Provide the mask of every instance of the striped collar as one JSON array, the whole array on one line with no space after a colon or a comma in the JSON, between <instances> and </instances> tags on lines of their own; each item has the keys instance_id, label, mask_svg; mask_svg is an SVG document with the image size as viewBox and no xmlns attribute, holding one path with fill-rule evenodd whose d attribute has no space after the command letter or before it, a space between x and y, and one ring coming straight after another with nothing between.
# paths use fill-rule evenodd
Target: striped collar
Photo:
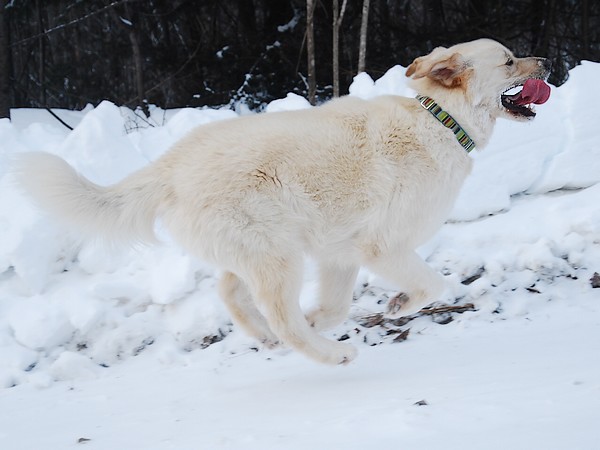
<instances>
[{"instance_id":1,"label":"striped collar","mask_svg":"<svg viewBox=\"0 0 600 450\"><path fill-rule=\"evenodd\" d=\"M475 148L475 143L469 136L466 131L462 128L450 114L442 109L434 100L427 96L418 94L416 97L419 101L422 107L427 110L440 122L454 133L458 142L468 153Z\"/></svg>"}]
</instances>

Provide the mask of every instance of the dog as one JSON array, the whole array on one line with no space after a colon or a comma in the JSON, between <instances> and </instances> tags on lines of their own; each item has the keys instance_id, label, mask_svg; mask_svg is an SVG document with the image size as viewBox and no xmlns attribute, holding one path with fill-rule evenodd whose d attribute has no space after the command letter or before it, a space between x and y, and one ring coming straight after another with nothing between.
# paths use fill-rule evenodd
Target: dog
<instances>
[{"instance_id":1,"label":"dog","mask_svg":"<svg viewBox=\"0 0 600 450\"><path fill-rule=\"evenodd\" d=\"M415 59L405 72L419 99L388 95L366 100L346 96L310 109L247 116L201 125L182 139L160 158L111 187L100 187L77 174L64 160L46 153L20 154L16 171L22 187L44 209L90 235L98 235L113 241L154 241L154 224L158 218L176 241L190 253L220 268L219 292L235 322L249 334L268 346L281 342L324 364L346 364L357 356L354 346L325 338L319 333L344 321L348 314L357 272L362 265L405 291L397 315L410 315L439 298L444 289L444 277L433 270L414 252L442 226L472 165L468 152L475 144L480 149L488 143L497 117L526 122L536 116L531 104L546 101L550 90L544 82L550 72L550 61L535 57L518 58L502 44L485 38L445 48L439 46L429 54ZM303 279L303 260L308 255L318 263L320 287L317 306L305 315L298 302ZM523 90L512 94L506 93L515 86Z\"/></svg>"}]
</instances>

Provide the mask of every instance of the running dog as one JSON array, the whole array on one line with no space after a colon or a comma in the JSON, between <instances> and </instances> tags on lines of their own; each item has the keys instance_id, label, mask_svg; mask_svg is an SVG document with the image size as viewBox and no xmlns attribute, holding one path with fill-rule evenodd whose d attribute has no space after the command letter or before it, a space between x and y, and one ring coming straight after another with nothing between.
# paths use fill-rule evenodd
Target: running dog
<instances>
[{"instance_id":1,"label":"running dog","mask_svg":"<svg viewBox=\"0 0 600 450\"><path fill-rule=\"evenodd\" d=\"M21 154L16 169L20 184L41 207L87 234L118 241L154 241L153 224L159 218L175 240L190 253L222 269L219 291L235 322L248 333L269 346L280 341L318 361L331 364L346 364L357 355L352 345L327 339L318 333L342 322L347 317L360 265L398 285L405 293L397 315L411 315L441 296L445 281L414 252L442 226L472 165L468 152L475 146L482 149L488 143L497 117L526 122L536 116L531 105L546 102L551 90L544 81L550 73L550 61L535 57L517 58L505 46L486 38L445 48L439 47L412 62L406 72L418 98L388 95L366 100L347 96L307 110L251 115L199 126L157 160L112 186L102 187L87 181L59 157L43 153ZM315 259L319 267L320 289L317 308L304 314L299 305L305 255Z\"/></svg>"}]
</instances>

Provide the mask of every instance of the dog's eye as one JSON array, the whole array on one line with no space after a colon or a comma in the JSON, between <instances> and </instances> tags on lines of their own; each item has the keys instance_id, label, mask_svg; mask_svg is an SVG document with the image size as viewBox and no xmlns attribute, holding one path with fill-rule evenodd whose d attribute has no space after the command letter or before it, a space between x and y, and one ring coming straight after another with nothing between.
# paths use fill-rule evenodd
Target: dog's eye
<instances>
[{"instance_id":1,"label":"dog's eye","mask_svg":"<svg viewBox=\"0 0 600 450\"><path fill-rule=\"evenodd\" d=\"M506 60L506 64L507 66L511 66L515 63L514 62L512 58L508 58L507 62Z\"/></svg>"}]
</instances>

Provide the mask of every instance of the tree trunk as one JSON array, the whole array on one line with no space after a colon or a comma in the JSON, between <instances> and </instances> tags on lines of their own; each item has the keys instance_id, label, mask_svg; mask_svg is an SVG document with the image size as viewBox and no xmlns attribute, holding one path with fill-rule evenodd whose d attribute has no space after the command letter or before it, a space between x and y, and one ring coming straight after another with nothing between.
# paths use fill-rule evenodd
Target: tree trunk
<instances>
[{"instance_id":1,"label":"tree trunk","mask_svg":"<svg viewBox=\"0 0 600 450\"><path fill-rule=\"evenodd\" d=\"M238 0L237 6L239 13L239 20L241 32L238 36L242 41L246 51L250 54L256 53L256 49L258 48L258 41L256 15L256 7L253 0Z\"/></svg>"},{"instance_id":2,"label":"tree trunk","mask_svg":"<svg viewBox=\"0 0 600 450\"><path fill-rule=\"evenodd\" d=\"M347 0L343 0L341 11L339 11L339 0L333 0L333 59L332 63L333 69L333 97L339 97L340 93L339 56L339 32L345 11L347 2Z\"/></svg>"},{"instance_id":3,"label":"tree trunk","mask_svg":"<svg viewBox=\"0 0 600 450\"><path fill-rule=\"evenodd\" d=\"M0 3L0 118L10 118L10 106L11 102L9 97L10 93L10 74L9 53L10 49L8 39L8 24L5 16L6 12L6 6L9 0L2 0Z\"/></svg>"},{"instance_id":4,"label":"tree trunk","mask_svg":"<svg viewBox=\"0 0 600 450\"><path fill-rule=\"evenodd\" d=\"M45 39L42 15L41 8L41 4L40 0L36 0L36 8L38 28L39 37L38 40L38 50L39 54L38 67L38 74L40 89L40 106L47 107L47 101L45 83Z\"/></svg>"},{"instance_id":5,"label":"tree trunk","mask_svg":"<svg viewBox=\"0 0 600 450\"><path fill-rule=\"evenodd\" d=\"M308 71L308 100L313 106L316 102L316 83L315 56L314 33L314 14L315 4L314 0L307 0L307 14L306 37L307 47Z\"/></svg>"},{"instance_id":6,"label":"tree trunk","mask_svg":"<svg viewBox=\"0 0 600 450\"><path fill-rule=\"evenodd\" d=\"M581 15L582 51L580 56L582 60L589 60L589 50L590 49L589 42L589 9L588 0L583 0L581 6L582 10Z\"/></svg>"},{"instance_id":7,"label":"tree trunk","mask_svg":"<svg viewBox=\"0 0 600 450\"><path fill-rule=\"evenodd\" d=\"M362 16L360 32L359 54L358 67L358 73L365 72L366 58L367 34L368 19L370 0L363 0Z\"/></svg>"},{"instance_id":8,"label":"tree trunk","mask_svg":"<svg viewBox=\"0 0 600 450\"><path fill-rule=\"evenodd\" d=\"M150 116L149 108L145 101L144 76L143 65L143 61L136 24L133 19L133 14L129 12L128 5L125 4L125 17L121 16L112 9L111 12L115 21L123 28L127 31L131 46L132 52L132 57L135 75L135 88L137 95L138 104L142 109L146 117Z\"/></svg>"},{"instance_id":9,"label":"tree trunk","mask_svg":"<svg viewBox=\"0 0 600 450\"><path fill-rule=\"evenodd\" d=\"M144 77L143 72L143 62L137 32L133 26L131 26L129 32L129 38L131 43L133 58L135 69L135 73L137 97L140 103L142 109L146 117L150 117L148 106L145 101Z\"/></svg>"}]
</instances>

